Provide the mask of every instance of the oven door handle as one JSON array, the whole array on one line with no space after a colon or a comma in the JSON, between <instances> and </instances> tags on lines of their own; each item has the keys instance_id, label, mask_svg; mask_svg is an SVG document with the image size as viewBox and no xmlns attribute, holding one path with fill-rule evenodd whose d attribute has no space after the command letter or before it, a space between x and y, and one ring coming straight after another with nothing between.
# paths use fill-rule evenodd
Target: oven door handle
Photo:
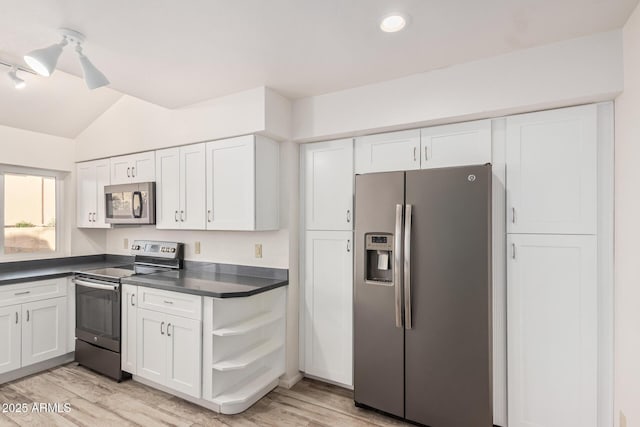
<instances>
[{"instance_id":1,"label":"oven door handle","mask_svg":"<svg viewBox=\"0 0 640 427\"><path fill-rule=\"evenodd\" d=\"M73 279L73 282L77 285L83 286L96 289L115 291L118 289L118 285L112 285L102 284L84 281L79 279Z\"/></svg>"}]
</instances>

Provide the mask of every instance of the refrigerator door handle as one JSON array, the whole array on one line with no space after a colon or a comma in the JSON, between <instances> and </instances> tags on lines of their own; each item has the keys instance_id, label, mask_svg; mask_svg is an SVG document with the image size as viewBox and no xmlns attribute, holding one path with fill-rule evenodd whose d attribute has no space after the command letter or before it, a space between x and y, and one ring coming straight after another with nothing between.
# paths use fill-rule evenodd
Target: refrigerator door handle
<instances>
[{"instance_id":1,"label":"refrigerator door handle","mask_svg":"<svg viewBox=\"0 0 640 427\"><path fill-rule=\"evenodd\" d=\"M401 295L401 288L400 288L402 279L401 274L401 262L402 240L402 226L403 206L397 203L396 208L396 215L394 243L394 264L393 268L394 276L395 306L395 318L396 328L403 328L402 318Z\"/></svg>"},{"instance_id":2,"label":"refrigerator door handle","mask_svg":"<svg viewBox=\"0 0 640 427\"><path fill-rule=\"evenodd\" d=\"M411 293L411 243L412 221L412 205L407 204L405 210L404 244L404 294L405 316L405 329L409 330L412 329Z\"/></svg>"}]
</instances>

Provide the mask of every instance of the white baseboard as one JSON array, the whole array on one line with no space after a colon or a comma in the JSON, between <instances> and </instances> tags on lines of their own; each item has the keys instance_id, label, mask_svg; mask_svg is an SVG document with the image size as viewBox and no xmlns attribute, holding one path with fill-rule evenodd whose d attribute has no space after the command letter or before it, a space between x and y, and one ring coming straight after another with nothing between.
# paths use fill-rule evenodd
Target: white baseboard
<instances>
[{"instance_id":1,"label":"white baseboard","mask_svg":"<svg viewBox=\"0 0 640 427\"><path fill-rule=\"evenodd\" d=\"M303 375L300 371L298 373L291 377L281 377L278 385L281 387L288 389L292 388L293 386L303 379Z\"/></svg>"}]
</instances>

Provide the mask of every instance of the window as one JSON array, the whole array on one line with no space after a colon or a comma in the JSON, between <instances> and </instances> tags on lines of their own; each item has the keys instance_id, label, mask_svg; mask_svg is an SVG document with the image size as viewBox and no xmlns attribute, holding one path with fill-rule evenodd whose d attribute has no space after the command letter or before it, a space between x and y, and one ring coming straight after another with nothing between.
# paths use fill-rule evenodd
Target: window
<instances>
[{"instance_id":1,"label":"window","mask_svg":"<svg viewBox=\"0 0 640 427\"><path fill-rule=\"evenodd\" d=\"M4 232L0 236L0 245L2 258L31 258L35 256L52 255L57 253L60 245L58 220L60 211L59 194L59 177L57 172L39 171L0 166L0 197L3 203L0 212L0 217Z\"/></svg>"}]
</instances>

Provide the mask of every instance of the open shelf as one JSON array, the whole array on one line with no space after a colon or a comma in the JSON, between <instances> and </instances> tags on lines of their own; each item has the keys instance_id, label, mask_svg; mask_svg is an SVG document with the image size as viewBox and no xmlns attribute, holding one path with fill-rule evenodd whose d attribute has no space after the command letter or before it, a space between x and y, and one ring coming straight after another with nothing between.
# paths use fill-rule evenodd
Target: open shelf
<instances>
[{"instance_id":1,"label":"open shelf","mask_svg":"<svg viewBox=\"0 0 640 427\"><path fill-rule=\"evenodd\" d=\"M278 376L271 368L265 367L254 374L248 380L237 385L212 399L213 403L219 405L222 413L237 413L245 409L246 404L256 400L268 391L264 389L270 387L273 382L277 380Z\"/></svg>"},{"instance_id":2,"label":"open shelf","mask_svg":"<svg viewBox=\"0 0 640 427\"><path fill-rule=\"evenodd\" d=\"M217 362L212 365L212 369L223 372L242 369L263 358L273 353L283 347L283 343L273 340L269 340L238 354L234 357Z\"/></svg>"},{"instance_id":3,"label":"open shelf","mask_svg":"<svg viewBox=\"0 0 640 427\"><path fill-rule=\"evenodd\" d=\"M212 334L216 336L231 336L245 334L282 319L282 313L274 311L272 312L267 312L229 326L213 330Z\"/></svg>"}]
</instances>

